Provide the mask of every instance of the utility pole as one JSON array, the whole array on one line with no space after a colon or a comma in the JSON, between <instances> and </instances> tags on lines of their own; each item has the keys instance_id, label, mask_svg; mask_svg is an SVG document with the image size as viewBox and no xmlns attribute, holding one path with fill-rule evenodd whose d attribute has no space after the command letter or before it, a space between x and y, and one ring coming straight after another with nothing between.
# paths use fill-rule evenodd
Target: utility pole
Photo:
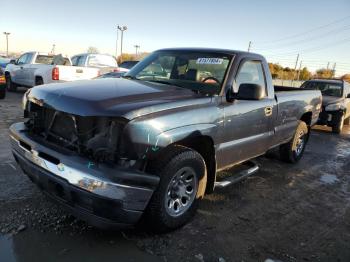
<instances>
[{"instance_id":1,"label":"utility pole","mask_svg":"<svg viewBox=\"0 0 350 262\"><path fill-rule=\"evenodd\" d=\"M327 64L327 71L328 71L330 63L329 61Z\"/></svg>"},{"instance_id":2,"label":"utility pole","mask_svg":"<svg viewBox=\"0 0 350 262\"><path fill-rule=\"evenodd\" d=\"M248 50L249 53L251 48L252 43L253 42L249 41Z\"/></svg>"},{"instance_id":3,"label":"utility pole","mask_svg":"<svg viewBox=\"0 0 350 262\"><path fill-rule=\"evenodd\" d=\"M8 57L9 56L8 49L8 37L10 34L10 32L3 32L6 37L6 56Z\"/></svg>"},{"instance_id":4,"label":"utility pole","mask_svg":"<svg viewBox=\"0 0 350 262\"><path fill-rule=\"evenodd\" d=\"M134 45L135 49L135 54L137 58L138 55L138 50L140 47L140 45Z\"/></svg>"},{"instance_id":5,"label":"utility pole","mask_svg":"<svg viewBox=\"0 0 350 262\"><path fill-rule=\"evenodd\" d=\"M299 55L298 53L295 65L294 71L296 71L297 66L299 59Z\"/></svg>"},{"instance_id":6,"label":"utility pole","mask_svg":"<svg viewBox=\"0 0 350 262\"><path fill-rule=\"evenodd\" d=\"M53 54L54 56L55 52L55 46L57 45L53 44L51 52L51 54Z\"/></svg>"},{"instance_id":7,"label":"utility pole","mask_svg":"<svg viewBox=\"0 0 350 262\"><path fill-rule=\"evenodd\" d=\"M119 27L120 27L118 23L117 27L117 31L116 44L116 60L118 57L118 41L119 31Z\"/></svg>"},{"instance_id":8,"label":"utility pole","mask_svg":"<svg viewBox=\"0 0 350 262\"><path fill-rule=\"evenodd\" d=\"M127 29L127 26L119 26L119 24L117 28L119 28L117 29L121 31L121 52L120 57L121 55L120 62L122 62L123 46L123 35L124 31L128 30Z\"/></svg>"},{"instance_id":9,"label":"utility pole","mask_svg":"<svg viewBox=\"0 0 350 262\"><path fill-rule=\"evenodd\" d=\"M336 76L335 75L335 73L336 63L334 63L332 71L332 77Z\"/></svg>"},{"instance_id":10,"label":"utility pole","mask_svg":"<svg viewBox=\"0 0 350 262\"><path fill-rule=\"evenodd\" d=\"M297 75L297 79L299 82L300 77L300 73L302 65L302 61L300 61L300 64L299 69Z\"/></svg>"}]
</instances>

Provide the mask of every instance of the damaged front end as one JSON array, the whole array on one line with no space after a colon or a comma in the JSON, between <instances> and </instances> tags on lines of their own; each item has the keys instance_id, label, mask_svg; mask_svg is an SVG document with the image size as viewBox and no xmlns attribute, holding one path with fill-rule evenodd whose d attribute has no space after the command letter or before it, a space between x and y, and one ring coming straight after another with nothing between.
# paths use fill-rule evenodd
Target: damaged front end
<instances>
[{"instance_id":1,"label":"damaged front end","mask_svg":"<svg viewBox=\"0 0 350 262\"><path fill-rule=\"evenodd\" d=\"M125 125L129 122L125 118L107 117L80 116L58 111L32 102L28 102L25 109L25 117L28 118L25 125L28 129L29 134L46 144L72 151L97 163L125 164L125 157L128 153L121 142Z\"/></svg>"}]
</instances>

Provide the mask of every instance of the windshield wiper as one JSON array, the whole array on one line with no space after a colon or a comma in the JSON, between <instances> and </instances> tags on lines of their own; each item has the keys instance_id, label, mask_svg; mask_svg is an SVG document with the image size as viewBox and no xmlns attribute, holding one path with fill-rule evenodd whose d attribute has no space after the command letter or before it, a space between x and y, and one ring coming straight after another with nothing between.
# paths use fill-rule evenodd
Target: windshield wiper
<instances>
[{"instance_id":1,"label":"windshield wiper","mask_svg":"<svg viewBox=\"0 0 350 262\"><path fill-rule=\"evenodd\" d=\"M147 80L145 81L152 82L163 84L170 85L182 88L185 88L182 86L168 81L162 80Z\"/></svg>"},{"instance_id":2,"label":"windshield wiper","mask_svg":"<svg viewBox=\"0 0 350 262\"><path fill-rule=\"evenodd\" d=\"M127 75L122 75L124 76L120 76L123 78L133 80L139 80L139 79L133 76Z\"/></svg>"}]
</instances>

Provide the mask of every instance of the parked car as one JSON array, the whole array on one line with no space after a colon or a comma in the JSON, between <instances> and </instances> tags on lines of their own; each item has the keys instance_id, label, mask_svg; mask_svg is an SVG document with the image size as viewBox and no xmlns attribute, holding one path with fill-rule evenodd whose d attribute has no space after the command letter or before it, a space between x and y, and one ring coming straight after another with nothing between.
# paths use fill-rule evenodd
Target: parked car
<instances>
[{"instance_id":1,"label":"parked car","mask_svg":"<svg viewBox=\"0 0 350 262\"><path fill-rule=\"evenodd\" d=\"M8 66L6 65L10 63L11 59L9 58L0 57L0 68L5 69L5 67Z\"/></svg>"},{"instance_id":2,"label":"parked car","mask_svg":"<svg viewBox=\"0 0 350 262\"><path fill-rule=\"evenodd\" d=\"M8 64L5 70L5 74L7 89L9 91L16 91L17 86L31 87L44 84L79 80L92 79L100 74L100 70L96 68L91 68L71 66L71 62L70 59L61 55L52 55L47 53L35 52L27 52L22 55L16 60L14 64Z\"/></svg>"},{"instance_id":3,"label":"parked car","mask_svg":"<svg viewBox=\"0 0 350 262\"><path fill-rule=\"evenodd\" d=\"M98 68L100 69L100 73L101 75L107 73L115 71L119 71L118 65L116 60L113 56L105 54L83 53L84 54L79 54L74 56L71 58L73 67L74 66L85 67L91 67Z\"/></svg>"},{"instance_id":4,"label":"parked car","mask_svg":"<svg viewBox=\"0 0 350 262\"><path fill-rule=\"evenodd\" d=\"M339 133L343 130L344 123L349 124L350 118L350 84L343 80L333 79L315 79L304 82L301 88L315 89L321 91L323 100L322 105L322 111L319 118L318 124L322 125L326 125L331 127L333 133Z\"/></svg>"},{"instance_id":5,"label":"parked car","mask_svg":"<svg viewBox=\"0 0 350 262\"><path fill-rule=\"evenodd\" d=\"M321 107L321 92L317 90L285 89L275 92L267 62L262 55L231 50L187 48L181 49L164 49L155 52L139 63L122 78L75 82L43 86L29 90L23 98L26 121L10 126L10 135L15 159L30 179L51 196L69 209L74 215L99 227L119 227L134 225L143 216L156 231L166 231L182 226L195 214L199 200L207 193L211 193L215 187L224 187L254 173L258 167L252 164L245 172L223 178L218 176L218 172L263 154L273 148L279 148L282 160L293 163L301 159L308 140L310 127L316 123ZM161 65L162 70L153 70Z\"/></svg>"},{"instance_id":6,"label":"parked car","mask_svg":"<svg viewBox=\"0 0 350 262\"><path fill-rule=\"evenodd\" d=\"M126 61L122 62L119 66L119 71L126 72L127 72L139 62L140 61Z\"/></svg>"},{"instance_id":7,"label":"parked car","mask_svg":"<svg viewBox=\"0 0 350 262\"><path fill-rule=\"evenodd\" d=\"M2 68L0 66L0 99L4 99L6 95L6 87L5 76Z\"/></svg>"}]
</instances>

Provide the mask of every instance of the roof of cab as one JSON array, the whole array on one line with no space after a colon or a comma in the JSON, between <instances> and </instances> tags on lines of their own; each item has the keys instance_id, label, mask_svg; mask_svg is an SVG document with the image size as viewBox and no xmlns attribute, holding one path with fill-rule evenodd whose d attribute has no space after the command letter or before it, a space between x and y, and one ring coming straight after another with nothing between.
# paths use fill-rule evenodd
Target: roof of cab
<instances>
[{"instance_id":1,"label":"roof of cab","mask_svg":"<svg viewBox=\"0 0 350 262\"><path fill-rule=\"evenodd\" d=\"M344 83L344 80L338 79L324 79L320 78L322 79L312 79L307 81L319 82L332 83L339 83L337 84L341 83Z\"/></svg>"},{"instance_id":2,"label":"roof of cab","mask_svg":"<svg viewBox=\"0 0 350 262\"><path fill-rule=\"evenodd\" d=\"M262 55L254 53L244 51L227 49L213 48L201 48L193 47L187 48L183 47L181 48L170 48L160 49L156 51L175 51L202 52L208 52L225 54L230 55L239 55L253 57L264 59L264 58Z\"/></svg>"}]
</instances>

